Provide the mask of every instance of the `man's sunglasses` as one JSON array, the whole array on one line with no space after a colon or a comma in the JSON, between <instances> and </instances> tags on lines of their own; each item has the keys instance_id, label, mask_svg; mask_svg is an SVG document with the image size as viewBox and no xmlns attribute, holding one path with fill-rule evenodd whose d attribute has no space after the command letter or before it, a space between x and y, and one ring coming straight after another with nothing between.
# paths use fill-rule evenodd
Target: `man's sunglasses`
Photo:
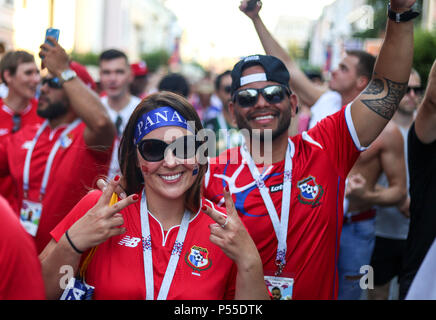
<instances>
[{"instance_id":1,"label":"man's sunglasses","mask_svg":"<svg viewBox=\"0 0 436 320\"><path fill-rule=\"evenodd\" d=\"M188 135L180 138L169 144L161 140L154 139L150 139L144 140L139 143L137 147L139 152L143 158L145 160L149 162L158 162L162 161L165 157L167 150L171 150L176 158L185 160L190 159L195 157L198 149L201 146L202 142L196 140L196 137L193 135Z\"/></svg>"},{"instance_id":2,"label":"man's sunglasses","mask_svg":"<svg viewBox=\"0 0 436 320\"><path fill-rule=\"evenodd\" d=\"M226 86L223 88L226 93L229 94L231 93L231 86Z\"/></svg>"},{"instance_id":3,"label":"man's sunglasses","mask_svg":"<svg viewBox=\"0 0 436 320\"><path fill-rule=\"evenodd\" d=\"M59 79L55 77L53 78L46 78L42 79L42 85L44 86L46 83L50 88L55 89L60 89L62 88L62 84L61 84Z\"/></svg>"},{"instance_id":4,"label":"man's sunglasses","mask_svg":"<svg viewBox=\"0 0 436 320\"><path fill-rule=\"evenodd\" d=\"M422 87L410 87L410 85L407 89L407 94L408 94L413 90L416 95L422 95L424 92L424 88Z\"/></svg>"},{"instance_id":5,"label":"man's sunglasses","mask_svg":"<svg viewBox=\"0 0 436 320\"><path fill-rule=\"evenodd\" d=\"M261 89L257 89L251 88L240 90L236 92L233 98L233 102L235 102L241 106L242 108L254 106L258 101L259 97L259 94L263 94L262 95L268 103L274 104L279 103L283 101L286 95L290 96L291 92L285 86L279 85L271 85Z\"/></svg>"}]
</instances>

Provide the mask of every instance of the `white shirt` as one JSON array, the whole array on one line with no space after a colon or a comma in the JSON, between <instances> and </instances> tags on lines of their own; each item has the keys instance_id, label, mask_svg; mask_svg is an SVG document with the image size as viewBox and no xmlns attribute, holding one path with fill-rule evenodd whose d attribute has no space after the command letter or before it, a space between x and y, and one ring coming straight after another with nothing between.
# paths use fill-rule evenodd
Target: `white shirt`
<instances>
[{"instance_id":1,"label":"white shirt","mask_svg":"<svg viewBox=\"0 0 436 320\"><path fill-rule=\"evenodd\" d=\"M328 91L323 94L311 108L311 112L312 116L309 125L309 129L313 128L316 124L328 116L334 114L342 109L342 100L341 96L338 92L334 91Z\"/></svg>"},{"instance_id":2,"label":"white shirt","mask_svg":"<svg viewBox=\"0 0 436 320\"><path fill-rule=\"evenodd\" d=\"M110 108L108 101L108 97L102 97L101 100L102 103L105 107L107 111L112 122L115 123L119 115L122 119L122 123L120 127L120 135L122 135L131 115L141 101L138 97L132 96L129 102L119 113ZM120 170L118 158L118 150L120 141L120 137L118 137L115 142L109 171L108 176L109 179L113 179L115 176L120 174Z\"/></svg>"},{"instance_id":3,"label":"white shirt","mask_svg":"<svg viewBox=\"0 0 436 320\"><path fill-rule=\"evenodd\" d=\"M418 271L410 288L406 297L406 300L436 300L436 278L434 275L436 268L436 240L432 246L429 250Z\"/></svg>"},{"instance_id":4,"label":"white shirt","mask_svg":"<svg viewBox=\"0 0 436 320\"><path fill-rule=\"evenodd\" d=\"M7 97L9 92L9 90L7 86L3 83L0 83L0 98L4 98L3 99Z\"/></svg>"}]
</instances>

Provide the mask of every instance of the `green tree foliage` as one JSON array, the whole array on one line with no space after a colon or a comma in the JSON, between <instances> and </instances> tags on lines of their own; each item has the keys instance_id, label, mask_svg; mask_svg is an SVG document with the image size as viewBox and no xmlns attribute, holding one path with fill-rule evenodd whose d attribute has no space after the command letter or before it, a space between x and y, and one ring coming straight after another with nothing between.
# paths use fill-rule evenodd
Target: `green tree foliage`
<instances>
[{"instance_id":1,"label":"green tree foliage","mask_svg":"<svg viewBox=\"0 0 436 320\"><path fill-rule=\"evenodd\" d=\"M95 53L90 52L88 53L80 53L72 52L71 55L72 59L77 62L78 62L83 65L88 66L90 65L97 66L99 65L99 55Z\"/></svg>"},{"instance_id":2,"label":"green tree foliage","mask_svg":"<svg viewBox=\"0 0 436 320\"><path fill-rule=\"evenodd\" d=\"M169 61L170 55L167 51L163 49L159 49L151 52L142 54L141 57L147 64L148 67L151 72L155 72L161 66L167 66Z\"/></svg>"},{"instance_id":3,"label":"green tree foliage","mask_svg":"<svg viewBox=\"0 0 436 320\"><path fill-rule=\"evenodd\" d=\"M421 76L423 85L426 85L429 73L433 63L436 58L436 30L428 31L420 29L415 30L415 44L414 63L414 67L418 72Z\"/></svg>"}]
</instances>

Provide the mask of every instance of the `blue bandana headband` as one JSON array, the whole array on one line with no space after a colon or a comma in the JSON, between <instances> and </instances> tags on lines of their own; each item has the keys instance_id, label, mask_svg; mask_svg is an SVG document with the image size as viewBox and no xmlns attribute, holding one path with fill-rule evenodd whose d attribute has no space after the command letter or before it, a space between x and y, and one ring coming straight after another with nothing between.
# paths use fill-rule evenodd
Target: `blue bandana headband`
<instances>
[{"instance_id":1,"label":"blue bandana headband","mask_svg":"<svg viewBox=\"0 0 436 320\"><path fill-rule=\"evenodd\" d=\"M175 126L183 128L194 133L196 132L189 126L188 122L181 114L171 107L162 107L157 109L153 110L148 113L142 115L138 121L136 126L134 144L137 145L146 135L155 130L162 127Z\"/></svg>"}]
</instances>

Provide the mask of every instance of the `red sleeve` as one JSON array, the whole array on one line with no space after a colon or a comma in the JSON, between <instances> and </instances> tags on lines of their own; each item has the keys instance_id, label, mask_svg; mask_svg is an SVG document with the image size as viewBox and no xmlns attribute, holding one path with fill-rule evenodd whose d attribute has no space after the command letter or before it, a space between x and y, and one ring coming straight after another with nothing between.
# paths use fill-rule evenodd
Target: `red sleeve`
<instances>
[{"instance_id":1,"label":"red sleeve","mask_svg":"<svg viewBox=\"0 0 436 320\"><path fill-rule=\"evenodd\" d=\"M350 104L339 112L324 119L307 133L308 137L303 135L303 139L311 139L320 145L328 154L339 175L345 179L357 160L360 154L365 149L360 146L351 116L350 112Z\"/></svg>"},{"instance_id":2,"label":"red sleeve","mask_svg":"<svg viewBox=\"0 0 436 320\"><path fill-rule=\"evenodd\" d=\"M58 242L69 228L77 221L85 215L98 201L103 192L100 191L93 191L85 196L68 214L55 228L50 234L55 241Z\"/></svg>"},{"instance_id":3,"label":"red sleeve","mask_svg":"<svg viewBox=\"0 0 436 320\"><path fill-rule=\"evenodd\" d=\"M34 241L21 226L18 219L9 206L6 200L0 197L0 273L0 300L45 300L45 292L41 267L38 257Z\"/></svg>"}]
</instances>

